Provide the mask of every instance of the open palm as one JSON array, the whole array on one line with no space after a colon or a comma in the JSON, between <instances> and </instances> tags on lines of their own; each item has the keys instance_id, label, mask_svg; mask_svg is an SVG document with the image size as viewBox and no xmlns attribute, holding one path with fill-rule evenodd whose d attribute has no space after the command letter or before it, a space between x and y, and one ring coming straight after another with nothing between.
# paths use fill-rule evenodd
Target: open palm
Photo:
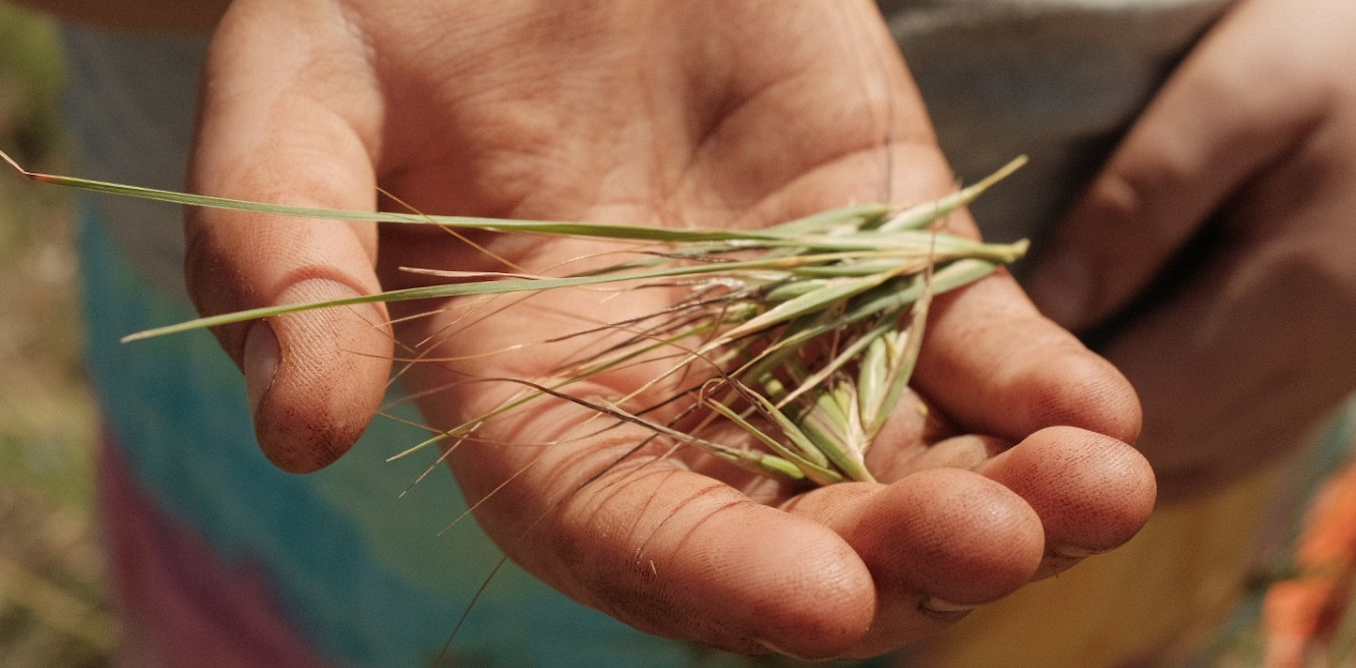
<instances>
[{"instance_id":1,"label":"open palm","mask_svg":"<svg viewBox=\"0 0 1356 668\"><path fill-rule=\"evenodd\" d=\"M336 208L373 209L378 186L419 210L432 213L679 226L766 226L818 210L887 197L906 203L931 200L953 187L920 102L872 4L860 2L381 2L314 0L294 3L236 2L221 26L210 57L193 179L197 191L233 197ZM804 492L744 474L693 450L671 454L659 443L611 466L650 434L639 426L593 429L597 412L565 400L546 400L487 424L449 460L482 525L516 561L558 589L641 629L741 652L778 651L809 658L886 652L955 620L963 611L1128 539L1146 519L1155 495L1152 474L1131 446L1139 427L1139 408L1128 385L1111 367L1039 315L1005 274L937 300L914 384L936 420L903 411L873 451L871 466L887 484L853 483ZM223 346L245 369L261 445L272 460L290 471L312 471L338 458L364 429L382 397L395 351L448 361L412 365L403 377L433 427L446 430L499 405L511 387L466 378L548 378L584 338L548 345L541 341L671 306L674 293L655 290L608 293L580 290L534 299L308 312L219 330ZM202 211L190 217L188 275L195 301L205 313L378 292L420 281L401 266L469 271L543 270L605 254L603 242L489 234L464 241L439 232ZM653 369L638 365L571 388L571 394L614 398L635 389ZM973 234L973 224L957 214L951 229Z\"/></svg>"}]
</instances>

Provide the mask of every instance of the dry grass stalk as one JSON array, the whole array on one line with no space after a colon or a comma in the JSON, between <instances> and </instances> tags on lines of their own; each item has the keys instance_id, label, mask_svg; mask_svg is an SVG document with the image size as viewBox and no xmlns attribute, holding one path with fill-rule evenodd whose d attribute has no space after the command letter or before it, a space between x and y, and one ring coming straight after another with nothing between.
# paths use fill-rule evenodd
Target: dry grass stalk
<instances>
[{"instance_id":1,"label":"dry grass stalk","mask_svg":"<svg viewBox=\"0 0 1356 668\"><path fill-rule=\"evenodd\" d=\"M486 420L508 414L537 399L549 396L582 404L618 421L643 425L659 438L704 449L739 466L782 479L825 485L844 480L872 481L864 457L905 390L918 357L931 296L966 285L1023 256L1027 243L987 244L938 230L946 217L1022 164L1020 158L985 180L939 200L903 210L882 204L832 210L760 230L664 229L649 227L323 210L221 199L27 172L1 153L5 160L30 179L100 192L183 204L327 219L444 226L448 229L571 236L635 242L636 252L604 268L557 276L528 274L517 268L472 274L429 268L409 269L448 282L344 300L259 309L201 319L130 335L128 341L307 310L371 302L537 293L559 289L610 286L679 288L684 296L663 312L602 327L627 334L625 340L570 360L554 377L567 379L547 385L531 379L509 379L524 388L499 408L420 444L470 438ZM667 369L630 395L603 401L570 395L571 385L655 356L672 360ZM656 407L626 408L629 401L662 382L687 382L664 406L679 419L650 418ZM748 434L761 448L722 445L711 426L722 421Z\"/></svg>"}]
</instances>

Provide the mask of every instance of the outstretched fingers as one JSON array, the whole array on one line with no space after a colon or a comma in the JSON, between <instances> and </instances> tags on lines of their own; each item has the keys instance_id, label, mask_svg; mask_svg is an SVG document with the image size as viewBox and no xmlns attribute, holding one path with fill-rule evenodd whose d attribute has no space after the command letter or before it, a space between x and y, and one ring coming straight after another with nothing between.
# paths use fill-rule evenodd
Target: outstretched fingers
<instances>
[{"instance_id":1,"label":"outstretched fingers","mask_svg":"<svg viewBox=\"0 0 1356 668\"><path fill-rule=\"evenodd\" d=\"M842 483L801 494L776 507L759 504L737 489L688 468L690 457L666 454L662 448L630 453L649 433L629 425L591 434L592 411L570 403L547 402L519 419L485 427L476 442L463 442L450 456L483 525L515 560L565 593L643 630L745 653L772 651L805 658L875 655L894 650L959 620L969 609L1007 595L1039 576L1065 568L1082 556L1114 547L1138 531L1153 504L1152 478L1134 450L1117 440L1073 428L1045 429L972 470L944 467L913 471L890 484Z\"/></svg>"}]
</instances>

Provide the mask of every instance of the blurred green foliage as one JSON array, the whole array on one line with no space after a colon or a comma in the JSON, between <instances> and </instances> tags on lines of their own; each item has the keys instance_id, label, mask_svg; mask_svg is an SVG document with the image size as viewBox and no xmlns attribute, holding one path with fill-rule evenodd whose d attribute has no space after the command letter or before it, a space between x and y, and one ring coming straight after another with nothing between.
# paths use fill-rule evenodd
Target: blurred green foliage
<instances>
[{"instance_id":1,"label":"blurred green foliage","mask_svg":"<svg viewBox=\"0 0 1356 668\"><path fill-rule=\"evenodd\" d=\"M88 444L92 441L91 412L82 381L70 196L58 189L41 187L6 172L0 175L0 286L0 363L6 370L0 388L0 480L34 488L57 501L83 504L88 501ZM43 16L0 2L0 147L35 170L63 171L68 163L62 137L59 108L63 72L55 25Z\"/></svg>"},{"instance_id":2,"label":"blurred green foliage","mask_svg":"<svg viewBox=\"0 0 1356 668\"><path fill-rule=\"evenodd\" d=\"M107 665L117 629L106 600L102 558L91 518L93 455L97 432L95 411L82 374L76 269L70 196L58 189L41 187L6 171L0 174L0 666L7 668L100 668ZM47 18L0 1L0 147L32 169L61 172L69 166L59 119L63 66L55 27Z\"/></svg>"},{"instance_id":3,"label":"blurred green foliage","mask_svg":"<svg viewBox=\"0 0 1356 668\"><path fill-rule=\"evenodd\" d=\"M7 140L6 150L23 162L45 157L54 151L60 140L58 110L63 68L57 51L57 33L53 24L40 15L0 2L0 136Z\"/></svg>"}]
</instances>

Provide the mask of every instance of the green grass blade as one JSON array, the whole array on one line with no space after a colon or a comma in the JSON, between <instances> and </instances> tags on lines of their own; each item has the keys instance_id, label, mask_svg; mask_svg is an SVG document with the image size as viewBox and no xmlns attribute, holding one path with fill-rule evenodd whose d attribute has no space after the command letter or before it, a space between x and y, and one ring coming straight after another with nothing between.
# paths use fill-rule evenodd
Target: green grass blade
<instances>
[{"instance_id":1,"label":"green grass blade","mask_svg":"<svg viewBox=\"0 0 1356 668\"><path fill-rule=\"evenodd\" d=\"M712 400L705 404L760 442L779 457L795 466L804 477L819 485L831 484L842 480L842 476L828 466L828 462L818 450L811 448L810 452L822 456L811 459L788 447L748 422L745 418L722 403Z\"/></svg>"},{"instance_id":2,"label":"green grass blade","mask_svg":"<svg viewBox=\"0 0 1356 668\"><path fill-rule=\"evenodd\" d=\"M74 177L33 172L26 170L1 150L0 158L25 177L33 181L111 195L189 206L348 222L369 222L403 224L437 225L459 229L558 235L659 242L701 242L743 240L766 238L777 240L779 236L755 230L677 229L643 226L618 225L577 222L522 220L373 211L360 211L285 205L187 193ZM855 208L838 215L855 216Z\"/></svg>"},{"instance_id":3,"label":"green grass blade","mask_svg":"<svg viewBox=\"0 0 1356 668\"><path fill-rule=\"evenodd\" d=\"M990 187L1013 173L1028 161L1026 156L1020 156L987 177L974 184L933 202L926 203L909 208L893 216L880 227L884 231L890 231L922 228L955 210L972 202Z\"/></svg>"}]
</instances>

